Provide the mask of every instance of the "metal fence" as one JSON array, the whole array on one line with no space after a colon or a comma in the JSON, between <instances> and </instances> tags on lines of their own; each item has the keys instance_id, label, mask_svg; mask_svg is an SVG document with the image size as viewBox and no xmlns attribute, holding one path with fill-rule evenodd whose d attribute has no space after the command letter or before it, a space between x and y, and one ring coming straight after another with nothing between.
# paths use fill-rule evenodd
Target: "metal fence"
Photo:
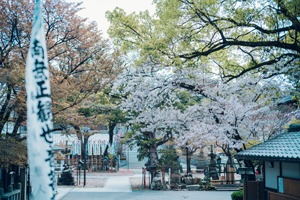
<instances>
[{"instance_id":1,"label":"metal fence","mask_svg":"<svg viewBox=\"0 0 300 200\"><path fill-rule=\"evenodd\" d=\"M88 156L88 157L86 161L86 171L89 172L98 172L102 173L109 172L117 172L119 168L119 163L118 159L107 159L99 157ZM61 176L62 173L66 166L68 166L68 168L73 176L76 176L76 180L75 182L77 186L79 184L80 174L84 169L84 163L80 161L77 159L55 159L55 163L54 168L56 176L57 177Z\"/></svg>"}]
</instances>

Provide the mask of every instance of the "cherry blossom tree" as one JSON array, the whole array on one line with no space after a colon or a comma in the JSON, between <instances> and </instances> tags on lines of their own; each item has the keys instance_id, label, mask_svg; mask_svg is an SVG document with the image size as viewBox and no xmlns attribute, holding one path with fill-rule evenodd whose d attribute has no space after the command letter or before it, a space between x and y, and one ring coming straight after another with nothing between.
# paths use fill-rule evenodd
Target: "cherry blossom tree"
<instances>
[{"instance_id":1,"label":"cherry blossom tree","mask_svg":"<svg viewBox=\"0 0 300 200\"><path fill-rule=\"evenodd\" d=\"M290 94L282 78L288 78L295 86L299 85L299 33L299 22L297 18L299 11L299 4L294 1L239 1L155 0L156 12L152 17L148 12L126 14L122 9L117 8L111 12L107 11L106 15L111 24L109 31L111 37L124 53L137 53L136 66L125 72L115 86L122 85L123 95L127 94L127 98L121 102L120 107L129 113L130 124L139 124L134 134L130 134L127 138L132 138L137 135L147 133L156 133L154 138L163 137L169 132L172 137L177 137L177 146L192 145L200 146L206 143L215 143L223 148L224 152L230 155L230 150L240 151L250 139L263 141L279 133L282 126L289 118L283 116L276 107L278 98ZM182 109L175 105L180 101L176 93L184 90L189 91L197 103L188 106Z\"/></svg>"},{"instance_id":2,"label":"cherry blossom tree","mask_svg":"<svg viewBox=\"0 0 300 200\"><path fill-rule=\"evenodd\" d=\"M142 149L150 151L151 162L151 166L156 167L158 158L156 151L157 146L172 137L177 137L177 147L183 147L204 146L208 143L214 143L222 147L225 153L230 156L230 150L240 151L245 145L249 139L264 140L270 138L270 133L278 135L280 126L288 121L288 117L282 117L281 113L276 109L277 101L282 94L283 87L282 82L276 80L275 78L266 80L258 76L249 76L241 77L231 82L223 82L216 74L208 73L205 65L194 68L172 69L166 70L166 66L155 66L146 64L141 67L137 66L127 69L121 77L115 84L113 92L123 95L127 94L119 106L123 111L128 113L129 120L128 125L132 128L130 133L126 137L130 143L140 143ZM194 102L183 109L177 106L179 100L178 91L189 91Z\"/></svg>"}]
</instances>

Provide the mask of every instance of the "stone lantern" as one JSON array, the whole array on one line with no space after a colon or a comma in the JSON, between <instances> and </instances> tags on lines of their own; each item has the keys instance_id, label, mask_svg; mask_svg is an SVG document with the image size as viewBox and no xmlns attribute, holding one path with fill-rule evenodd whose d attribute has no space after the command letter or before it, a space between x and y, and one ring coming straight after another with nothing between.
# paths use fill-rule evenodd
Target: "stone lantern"
<instances>
[{"instance_id":1,"label":"stone lantern","mask_svg":"<svg viewBox=\"0 0 300 200\"><path fill-rule=\"evenodd\" d=\"M216 161L215 159L217 155L214 153L213 152L213 145L211 145L211 152L208 156L210 157L209 172L207 173L209 173L209 177L210 177L214 180L218 180L219 178L216 166Z\"/></svg>"}]
</instances>

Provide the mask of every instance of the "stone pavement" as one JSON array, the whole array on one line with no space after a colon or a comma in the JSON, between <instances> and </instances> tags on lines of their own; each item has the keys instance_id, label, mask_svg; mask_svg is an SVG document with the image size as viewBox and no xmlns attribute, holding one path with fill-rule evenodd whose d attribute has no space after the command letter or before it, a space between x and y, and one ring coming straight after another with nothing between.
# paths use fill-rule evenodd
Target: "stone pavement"
<instances>
[{"instance_id":1,"label":"stone pavement","mask_svg":"<svg viewBox=\"0 0 300 200\"><path fill-rule=\"evenodd\" d=\"M66 195L74 188L72 187L59 187L58 186L57 191L58 192L55 199L58 200L62 199L65 195Z\"/></svg>"},{"instance_id":2,"label":"stone pavement","mask_svg":"<svg viewBox=\"0 0 300 200\"><path fill-rule=\"evenodd\" d=\"M114 199L119 199L119 197L131 199L139 196L143 196L143 200L152 199L150 198L146 197L153 194L155 196L162 196L162 198L167 194L172 196L175 193L181 194L183 192L184 196L189 197L191 200L197 196L195 193L202 197L204 195L214 197L208 199L212 200L216 197L222 197L222 194L227 195L221 200L231 200L230 195L233 191L223 191L226 193L222 193L219 191L208 191L210 192L203 191L135 191L137 190L132 191L130 182L130 178L134 178L139 179L138 181L140 184L142 177L142 169L132 169L128 170L123 168L117 173L87 173L87 183L92 180L96 183L98 183L94 188L93 185L87 185L87 187L77 186L73 187L61 186L58 187L58 193L56 196L56 200L76 200L78 196L87 197L85 199L97 199L97 196L108 196L108 199L112 199L109 197L114 196L117 198L111 198ZM203 174L192 174L196 177L200 176L202 178ZM101 187L99 185L99 181L103 181ZM172 200L178 199L175 196ZM133 193L131 195L125 193ZM170 197L166 199L171 199ZM111 195L107 195L110 193ZM117 196L114 194L118 194ZM147 175L148 178L148 172ZM166 176L167 179L167 173Z\"/></svg>"},{"instance_id":3,"label":"stone pavement","mask_svg":"<svg viewBox=\"0 0 300 200\"><path fill-rule=\"evenodd\" d=\"M161 199L166 200L200 200L198 199L207 200L231 200L231 196L230 196L232 192L225 191L220 192L216 191L151 191L136 191L124 193L120 192L104 192L100 193L96 192L74 192L72 191L65 196L62 200L98 200L102 199L109 200L157 200Z\"/></svg>"},{"instance_id":4,"label":"stone pavement","mask_svg":"<svg viewBox=\"0 0 300 200\"><path fill-rule=\"evenodd\" d=\"M118 173L87 173L86 177L88 181L92 181L96 185L91 184L84 188L81 186L70 187L62 186L58 186L58 193L56 196L56 200L94 200L98 199L113 200L118 199L122 200L131 199L145 200L170 199L174 200L181 199L194 199L225 200L231 200L230 194L233 192L203 191L150 191L145 190L137 191L138 190L131 191L130 178L142 178L142 168L147 159L143 161L138 161L136 156L137 152L135 149L128 152L129 158L129 166L122 167ZM100 181L105 181L104 187L101 188L103 184L99 186ZM83 179L83 172L81 172L81 184ZM186 164L182 164L184 170L186 168ZM203 174L195 174L195 176L203 176ZM195 166L190 166L194 169L195 169ZM72 176L76 177L76 173ZM138 181L139 183L142 181ZM147 175L148 178L148 172ZM167 173L166 176L167 179Z\"/></svg>"},{"instance_id":5,"label":"stone pavement","mask_svg":"<svg viewBox=\"0 0 300 200\"><path fill-rule=\"evenodd\" d=\"M199 199L200 196L202 200L203 199L216 200L231 200L230 194L233 192L227 191L165 191L143 191L132 191L129 179L133 177L142 177L142 174L138 170L134 170L134 174L130 176L98 176L98 178L108 178L103 188L99 188L65 187L58 187L58 193L55 200L79 200L86 199L90 200L97 199L116 200L118 199L122 200L131 199L153 200L160 199L170 199L174 200L185 199ZM97 178L97 176L92 176L89 174L88 178Z\"/></svg>"},{"instance_id":6,"label":"stone pavement","mask_svg":"<svg viewBox=\"0 0 300 200\"><path fill-rule=\"evenodd\" d=\"M107 179L103 188L99 188L95 187L96 188L70 187L61 187L59 186L57 190L59 192L56 196L56 200L60 200L61 199L67 194L70 192L84 192L82 193L89 192L98 192L96 193L103 192L121 192L123 193L132 192L129 178L132 177L141 177L141 175L137 174L133 175L132 173L128 173L132 175L127 177L125 172L125 176L123 175L116 176L115 174L107 174L98 175L100 174L95 174L95 176L90 174L87 175L87 179L107 178Z\"/></svg>"},{"instance_id":7,"label":"stone pavement","mask_svg":"<svg viewBox=\"0 0 300 200\"><path fill-rule=\"evenodd\" d=\"M129 176L126 176L118 177L113 176L108 178L103 188L76 188L72 189L72 192L132 192L130 183L129 178Z\"/></svg>"}]
</instances>

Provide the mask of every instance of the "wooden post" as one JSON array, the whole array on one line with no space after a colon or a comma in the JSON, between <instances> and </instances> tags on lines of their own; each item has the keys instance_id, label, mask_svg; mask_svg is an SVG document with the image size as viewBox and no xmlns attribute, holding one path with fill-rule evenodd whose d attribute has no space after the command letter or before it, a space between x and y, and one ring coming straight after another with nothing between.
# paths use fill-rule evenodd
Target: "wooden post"
<instances>
[{"instance_id":1,"label":"wooden post","mask_svg":"<svg viewBox=\"0 0 300 200\"><path fill-rule=\"evenodd\" d=\"M91 157L92 166L92 170L91 170L93 173L94 169L94 163L95 165L94 160L94 154L92 154Z\"/></svg>"},{"instance_id":2,"label":"wooden post","mask_svg":"<svg viewBox=\"0 0 300 200\"><path fill-rule=\"evenodd\" d=\"M99 162L98 164L99 159L99 155L97 155L96 158L96 170L98 173L99 169Z\"/></svg>"},{"instance_id":3,"label":"wooden post","mask_svg":"<svg viewBox=\"0 0 300 200\"><path fill-rule=\"evenodd\" d=\"M257 187L257 200L260 200L260 188L259 183L260 182L256 181Z\"/></svg>"},{"instance_id":4,"label":"wooden post","mask_svg":"<svg viewBox=\"0 0 300 200\"><path fill-rule=\"evenodd\" d=\"M109 160L107 158L107 167L109 171ZM110 161L111 161L111 160L110 159Z\"/></svg>"},{"instance_id":5,"label":"wooden post","mask_svg":"<svg viewBox=\"0 0 300 200\"><path fill-rule=\"evenodd\" d=\"M110 164L111 162L111 171L113 171L113 160L112 158Z\"/></svg>"},{"instance_id":6,"label":"wooden post","mask_svg":"<svg viewBox=\"0 0 300 200\"><path fill-rule=\"evenodd\" d=\"M105 163L103 158L102 161L103 171L105 171Z\"/></svg>"},{"instance_id":7,"label":"wooden post","mask_svg":"<svg viewBox=\"0 0 300 200\"><path fill-rule=\"evenodd\" d=\"M246 181L247 180L243 179L243 200L247 200L247 186Z\"/></svg>"},{"instance_id":8,"label":"wooden post","mask_svg":"<svg viewBox=\"0 0 300 200\"><path fill-rule=\"evenodd\" d=\"M20 175L21 191L21 200L26 200L26 184L27 186L26 177L26 169L24 168L20 168Z\"/></svg>"}]
</instances>

